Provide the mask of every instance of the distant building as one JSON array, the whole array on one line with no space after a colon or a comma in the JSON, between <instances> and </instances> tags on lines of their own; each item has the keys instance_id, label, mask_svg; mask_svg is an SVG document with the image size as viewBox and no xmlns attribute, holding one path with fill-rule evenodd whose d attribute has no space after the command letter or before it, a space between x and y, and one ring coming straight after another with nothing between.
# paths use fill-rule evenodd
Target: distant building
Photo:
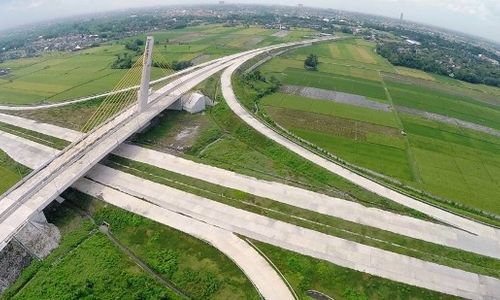
<instances>
[{"instance_id":1,"label":"distant building","mask_svg":"<svg viewBox=\"0 0 500 300\"><path fill-rule=\"evenodd\" d=\"M219 5L224 5L225 3L225 1L219 1Z\"/></svg>"},{"instance_id":2,"label":"distant building","mask_svg":"<svg viewBox=\"0 0 500 300\"><path fill-rule=\"evenodd\" d=\"M9 71L6 69L0 69L0 76L8 75Z\"/></svg>"},{"instance_id":3,"label":"distant building","mask_svg":"<svg viewBox=\"0 0 500 300\"><path fill-rule=\"evenodd\" d=\"M411 45L415 45L419 46L422 44L419 42L414 40L408 39L406 39L406 42Z\"/></svg>"},{"instance_id":4,"label":"distant building","mask_svg":"<svg viewBox=\"0 0 500 300\"><path fill-rule=\"evenodd\" d=\"M496 60L488 57L482 54L479 54L478 56L481 60L489 62L494 65L500 65L500 62L499 62Z\"/></svg>"},{"instance_id":5,"label":"distant building","mask_svg":"<svg viewBox=\"0 0 500 300\"><path fill-rule=\"evenodd\" d=\"M403 21L404 17L403 11L400 15L400 21Z\"/></svg>"}]
</instances>

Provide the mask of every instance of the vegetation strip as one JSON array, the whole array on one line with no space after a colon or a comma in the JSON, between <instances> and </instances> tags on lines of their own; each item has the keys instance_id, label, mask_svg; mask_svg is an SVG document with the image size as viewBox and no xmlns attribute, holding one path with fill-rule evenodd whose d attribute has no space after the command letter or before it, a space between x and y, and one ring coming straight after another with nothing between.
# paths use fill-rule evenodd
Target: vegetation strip
<instances>
[{"instance_id":1,"label":"vegetation strip","mask_svg":"<svg viewBox=\"0 0 500 300\"><path fill-rule=\"evenodd\" d=\"M65 148L66 146L70 144L69 142L50 136L33 131L8 124L0 122L0 130L4 131L8 133L22 137L37 143L57 149L61 150Z\"/></svg>"}]
</instances>

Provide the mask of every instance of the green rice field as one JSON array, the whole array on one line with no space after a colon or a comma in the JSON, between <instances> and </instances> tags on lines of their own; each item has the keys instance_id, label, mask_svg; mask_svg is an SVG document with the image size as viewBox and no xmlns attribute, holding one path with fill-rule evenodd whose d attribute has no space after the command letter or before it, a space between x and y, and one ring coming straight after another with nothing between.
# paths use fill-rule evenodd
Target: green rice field
<instances>
[{"instance_id":1,"label":"green rice field","mask_svg":"<svg viewBox=\"0 0 500 300\"><path fill-rule=\"evenodd\" d=\"M136 54L124 49L124 45L128 40L145 39L145 35L141 35L93 48L71 53L63 53L59 52L47 53L39 57L9 61L0 64L0 68L11 68L11 74L0 79L0 104L31 104L43 102L58 102L98 94L112 90L125 75L127 70L111 69L111 65L115 59L116 55L128 52L137 58ZM224 27L220 25L189 27L182 29L153 33L156 42L154 55L156 60L166 62L191 60L195 63L199 63L237 52L258 47L301 39L311 32L306 30L293 30L286 37L280 38L272 35L277 31L255 27ZM153 67L152 79L159 78L172 72ZM129 85L138 85L139 78L129 82Z\"/></svg>"},{"instance_id":2,"label":"green rice field","mask_svg":"<svg viewBox=\"0 0 500 300\"><path fill-rule=\"evenodd\" d=\"M376 54L372 43L359 40L345 40L339 42L325 43L295 50L276 58L261 66L260 71L267 77L273 76L281 80L282 84L313 87L365 96L369 99L390 104L393 112L385 112L363 107L326 100L320 100L279 92L264 97L257 102L271 119L300 137L362 169L372 170L382 175L392 177L411 187L423 190L438 197L476 209L499 215L498 195L500 195L500 138L479 132L401 112L398 108L403 107L437 114L500 130L500 109L498 97L500 89L466 84L453 79L404 68L395 68ZM303 68L303 60L310 53L318 55L320 63L318 71L309 71Z\"/></svg>"}]
</instances>

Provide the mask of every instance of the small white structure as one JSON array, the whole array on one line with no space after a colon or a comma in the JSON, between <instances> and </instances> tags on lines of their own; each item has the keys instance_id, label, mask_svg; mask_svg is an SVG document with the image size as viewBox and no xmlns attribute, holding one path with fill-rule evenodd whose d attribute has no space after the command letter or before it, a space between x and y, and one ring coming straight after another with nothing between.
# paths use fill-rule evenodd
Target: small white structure
<instances>
[{"instance_id":1,"label":"small white structure","mask_svg":"<svg viewBox=\"0 0 500 300\"><path fill-rule=\"evenodd\" d=\"M171 110L183 110L188 112L192 114L200 112L205 110L207 105L212 107L215 103L208 97L198 92L194 92L185 95L171 105L168 109Z\"/></svg>"},{"instance_id":2,"label":"small white structure","mask_svg":"<svg viewBox=\"0 0 500 300\"><path fill-rule=\"evenodd\" d=\"M419 42L414 40L408 39L406 39L406 42L411 45L415 45L419 46L422 44Z\"/></svg>"}]
</instances>

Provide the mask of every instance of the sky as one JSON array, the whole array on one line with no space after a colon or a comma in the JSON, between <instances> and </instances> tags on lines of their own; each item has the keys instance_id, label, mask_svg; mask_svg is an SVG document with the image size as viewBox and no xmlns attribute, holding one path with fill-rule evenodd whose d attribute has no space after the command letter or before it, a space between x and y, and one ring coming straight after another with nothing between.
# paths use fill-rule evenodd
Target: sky
<instances>
[{"instance_id":1,"label":"sky","mask_svg":"<svg viewBox=\"0 0 500 300\"><path fill-rule=\"evenodd\" d=\"M438 26L476 35L500 42L500 0L352 0L348 1L342 0L295 0L295 4L289 0L225 0L226 3L280 4L287 5L297 4L301 2L307 6L323 7L381 15L398 18L402 11L406 20L414 21ZM0 0L0 31L17 26L56 18L134 7L141 7L159 5L186 4L211 4L218 3L218 0Z\"/></svg>"}]
</instances>

